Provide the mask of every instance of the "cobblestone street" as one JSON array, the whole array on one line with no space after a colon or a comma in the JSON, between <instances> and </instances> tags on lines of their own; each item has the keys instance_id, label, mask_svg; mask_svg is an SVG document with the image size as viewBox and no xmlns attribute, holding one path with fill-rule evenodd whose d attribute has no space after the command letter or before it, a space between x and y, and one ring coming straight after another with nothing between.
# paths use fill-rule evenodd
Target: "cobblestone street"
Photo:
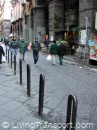
<instances>
[{"instance_id":1,"label":"cobblestone street","mask_svg":"<svg viewBox=\"0 0 97 130\"><path fill-rule=\"evenodd\" d=\"M97 126L97 77L97 71L96 69L84 67L84 68L81 67L75 63L64 59L64 63L62 67L59 64L59 60L57 57L57 64L53 67L50 61L49 63L46 59L47 55L43 53L40 53L40 57L37 68L34 66L33 61L33 56L31 52L27 52L25 58L25 62L23 62L23 85L19 85L19 68L18 57L17 60L17 73L14 77L13 68L11 70L10 64L7 63L3 64L1 69L0 70L0 90L1 88L0 95L0 117L1 125L0 130L3 130L2 125L3 122L12 122L16 123L17 121L20 122L33 122L37 121L42 122L47 121L51 123L62 123L66 122L67 101L69 93L70 94L74 94L77 96L78 100L77 122L78 123L93 123L93 128L87 129L89 128L84 128L84 130L92 130L90 129L96 130ZM38 109L39 81L39 77L40 73L44 73L45 77L45 84L44 103L44 107L43 118L41 119L39 118L37 113ZM31 98L28 98L26 94L26 81L26 64L29 63L31 67L31 85L32 89L31 92ZM11 125L8 129L9 130L13 130L12 126ZM76 128L76 130L82 130L82 128ZM40 130L43 129L38 126ZM20 129L18 128L18 130L22 130ZM24 130L27 128L23 129Z\"/></svg>"}]
</instances>

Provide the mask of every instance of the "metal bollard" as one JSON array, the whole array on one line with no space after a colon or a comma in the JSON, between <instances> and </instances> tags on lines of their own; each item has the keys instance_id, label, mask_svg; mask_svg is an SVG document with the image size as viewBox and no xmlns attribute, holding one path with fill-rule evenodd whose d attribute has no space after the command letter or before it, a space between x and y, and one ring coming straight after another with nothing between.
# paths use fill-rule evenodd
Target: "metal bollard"
<instances>
[{"instance_id":1,"label":"metal bollard","mask_svg":"<svg viewBox=\"0 0 97 130\"><path fill-rule=\"evenodd\" d=\"M22 84L22 61L23 60L19 59L19 64L20 76L20 84Z\"/></svg>"},{"instance_id":2,"label":"metal bollard","mask_svg":"<svg viewBox=\"0 0 97 130\"><path fill-rule=\"evenodd\" d=\"M27 94L30 98L31 94L31 84L30 71L30 66L31 65L27 64Z\"/></svg>"},{"instance_id":3,"label":"metal bollard","mask_svg":"<svg viewBox=\"0 0 97 130\"><path fill-rule=\"evenodd\" d=\"M78 101L76 96L71 94L71 95L68 96L68 100L67 111L67 116L66 123L68 127L67 126L66 130L75 130L76 128L76 123L77 109Z\"/></svg>"},{"instance_id":4,"label":"metal bollard","mask_svg":"<svg viewBox=\"0 0 97 130\"><path fill-rule=\"evenodd\" d=\"M14 55L14 75L16 75L16 55Z\"/></svg>"},{"instance_id":5,"label":"metal bollard","mask_svg":"<svg viewBox=\"0 0 97 130\"><path fill-rule=\"evenodd\" d=\"M9 62L9 49L8 51L8 64Z\"/></svg>"},{"instance_id":6,"label":"metal bollard","mask_svg":"<svg viewBox=\"0 0 97 130\"><path fill-rule=\"evenodd\" d=\"M10 53L11 55L11 60L10 58L11 62L11 68L12 66L12 52Z\"/></svg>"},{"instance_id":7,"label":"metal bollard","mask_svg":"<svg viewBox=\"0 0 97 130\"><path fill-rule=\"evenodd\" d=\"M39 88L39 106L38 115L41 116L42 116L43 112L43 108L44 98L44 88L45 82L45 78L44 74L40 74Z\"/></svg>"},{"instance_id":8,"label":"metal bollard","mask_svg":"<svg viewBox=\"0 0 97 130\"><path fill-rule=\"evenodd\" d=\"M7 47L6 49L6 61L7 59Z\"/></svg>"}]
</instances>

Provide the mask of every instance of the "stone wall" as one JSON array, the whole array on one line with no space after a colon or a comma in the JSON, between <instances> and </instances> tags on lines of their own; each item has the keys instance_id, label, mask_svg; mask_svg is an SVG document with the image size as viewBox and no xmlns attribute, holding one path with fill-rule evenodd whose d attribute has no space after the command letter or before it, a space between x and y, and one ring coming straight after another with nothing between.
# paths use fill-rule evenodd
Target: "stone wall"
<instances>
[{"instance_id":1,"label":"stone wall","mask_svg":"<svg viewBox=\"0 0 97 130\"><path fill-rule=\"evenodd\" d=\"M81 0L79 4L79 31L85 29L86 29L86 21L85 17L89 18L88 19L87 26L88 31L87 29L88 39L93 35L95 34L95 13L97 10L97 6L95 8L95 3L97 5L97 2L94 0Z\"/></svg>"},{"instance_id":2,"label":"stone wall","mask_svg":"<svg viewBox=\"0 0 97 130\"><path fill-rule=\"evenodd\" d=\"M46 33L45 21L44 14L44 7L39 7L41 8L37 8L34 13L34 38L36 37L41 41L39 42L44 42L44 38Z\"/></svg>"},{"instance_id":3,"label":"stone wall","mask_svg":"<svg viewBox=\"0 0 97 130\"><path fill-rule=\"evenodd\" d=\"M57 0L53 0L49 2L49 37L51 41L53 36L53 40L55 38L55 34L56 30L60 29L64 29L64 0L59 0L61 1Z\"/></svg>"},{"instance_id":4,"label":"stone wall","mask_svg":"<svg viewBox=\"0 0 97 130\"><path fill-rule=\"evenodd\" d=\"M57 0L56 2L55 9L55 14L57 14L59 19L58 24L58 29L63 29L64 27L64 0L59 0L61 1ZM56 26L55 29L57 29Z\"/></svg>"},{"instance_id":5,"label":"stone wall","mask_svg":"<svg viewBox=\"0 0 97 130\"><path fill-rule=\"evenodd\" d=\"M54 38L54 22L55 8L55 1L50 1L49 4L49 40L53 40L50 38Z\"/></svg>"}]
</instances>

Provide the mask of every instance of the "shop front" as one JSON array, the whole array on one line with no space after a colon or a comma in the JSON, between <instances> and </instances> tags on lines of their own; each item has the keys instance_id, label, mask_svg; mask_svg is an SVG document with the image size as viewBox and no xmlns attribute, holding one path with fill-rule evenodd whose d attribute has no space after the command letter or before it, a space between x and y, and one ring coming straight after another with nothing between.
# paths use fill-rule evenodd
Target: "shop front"
<instances>
[{"instance_id":1,"label":"shop front","mask_svg":"<svg viewBox=\"0 0 97 130\"><path fill-rule=\"evenodd\" d=\"M77 27L75 26L70 26L70 29L66 31L65 30L64 37L65 41L67 50L67 54L72 55L76 54L75 53L75 49L77 48L78 44L78 36Z\"/></svg>"},{"instance_id":2,"label":"shop front","mask_svg":"<svg viewBox=\"0 0 97 130\"><path fill-rule=\"evenodd\" d=\"M65 30L66 30L64 34L64 39L66 42L66 46L68 51L67 51L68 53L66 54L73 55L75 54L75 50L77 47L78 41L77 43L78 39L78 24L79 10L79 1L77 0L69 1L65 0Z\"/></svg>"},{"instance_id":3,"label":"shop front","mask_svg":"<svg viewBox=\"0 0 97 130\"><path fill-rule=\"evenodd\" d=\"M88 41L89 47L89 60L90 66L92 64L93 65L97 65L97 36L95 36Z\"/></svg>"},{"instance_id":4,"label":"shop front","mask_svg":"<svg viewBox=\"0 0 97 130\"><path fill-rule=\"evenodd\" d=\"M86 30L81 30L80 35L81 39L80 37L80 43L78 48L76 52L76 56L75 57L77 62L83 65L88 65L86 66L95 65L97 66L97 36L91 36L88 40Z\"/></svg>"}]
</instances>

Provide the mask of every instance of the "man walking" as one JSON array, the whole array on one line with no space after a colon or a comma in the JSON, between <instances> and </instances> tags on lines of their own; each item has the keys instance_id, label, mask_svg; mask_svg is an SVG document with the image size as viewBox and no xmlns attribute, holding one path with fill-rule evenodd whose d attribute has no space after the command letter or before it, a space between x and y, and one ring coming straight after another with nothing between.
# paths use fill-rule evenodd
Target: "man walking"
<instances>
[{"instance_id":1,"label":"man walking","mask_svg":"<svg viewBox=\"0 0 97 130\"><path fill-rule=\"evenodd\" d=\"M9 44L10 49L11 47L12 56L12 60L14 63L14 54L16 57L18 50L18 41L17 43L16 38L15 36Z\"/></svg>"},{"instance_id":2,"label":"man walking","mask_svg":"<svg viewBox=\"0 0 97 130\"><path fill-rule=\"evenodd\" d=\"M25 61L24 56L25 58L25 53L27 49L27 44L24 39L25 38L21 38L20 43L19 41L19 46L20 58L24 61Z\"/></svg>"},{"instance_id":3,"label":"man walking","mask_svg":"<svg viewBox=\"0 0 97 130\"><path fill-rule=\"evenodd\" d=\"M55 40L54 39L53 43L50 48L50 52L49 52L52 56L53 65L57 64L56 63L56 55L58 55L58 45L57 45Z\"/></svg>"},{"instance_id":4,"label":"man walking","mask_svg":"<svg viewBox=\"0 0 97 130\"><path fill-rule=\"evenodd\" d=\"M47 53L48 52L49 46L49 42L48 38L45 38L44 45L46 48Z\"/></svg>"},{"instance_id":5,"label":"man walking","mask_svg":"<svg viewBox=\"0 0 97 130\"><path fill-rule=\"evenodd\" d=\"M37 66L37 64L39 57L39 51L41 47L39 42L37 37L36 39L35 37L35 40L31 45L33 52L34 64L34 66Z\"/></svg>"},{"instance_id":6,"label":"man walking","mask_svg":"<svg viewBox=\"0 0 97 130\"><path fill-rule=\"evenodd\" d=\"M63 41L61 41L61 43L58 47L58 52L60 64L61 66L63 63L63 56L65 55L66 47L67 46L65 46Z\"/></svg>"}]
</instances>

